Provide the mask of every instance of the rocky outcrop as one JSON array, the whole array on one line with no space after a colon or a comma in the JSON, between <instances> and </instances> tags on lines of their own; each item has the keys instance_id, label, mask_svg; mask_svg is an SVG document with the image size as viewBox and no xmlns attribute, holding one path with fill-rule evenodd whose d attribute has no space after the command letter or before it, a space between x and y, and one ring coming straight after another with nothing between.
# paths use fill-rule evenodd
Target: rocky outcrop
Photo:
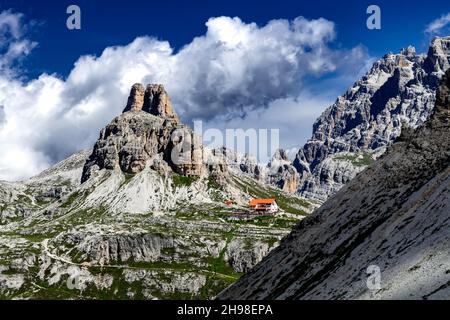
<instances>
[{"instance_id":1,"label":"rocky outcrop","mask_svg":"<svg viewBox=\"0 0 450 320\"><path fill-rule=\"evenodd\" d=\"M224 260L238 272L247 272L254 266L263 259L272 248L270 248L268 243L259 241L255 243L248 243L248 239L242 238L236 238L231 241L228 245L225 252L224 256Z\"/></svg>"},{"instance_id":2,"label":"rocky outcrop","mask_svg":"<svg viewBox=\"0 0 450 320\"><path fill-rule=\"evenodd\" d=\"M274 185L278 187L284 191L290 193L296 193L299 181L299 175L289 159L287 153L282 149L278 149L271 160L268 164L268 175L267 179L269 184Z\"/></svg>"},{"instance_id":3,"label":"rocky outcrop","mask_svg":"<svg viewBox=\"0 0 450 320\"><path fill-rule=\"evenodd\" d=\"M162 85L149 85L146 89L144 99L143 111L149 112L149 113L157 116L161 116L166 118L173 119L177 123L179 122L178 117L174 111L171 104L169 97L167 93Z\"/></svg>"},{"instance_id":4,"label":"rocky outcrop","mask_svg":"<svg viewBox=\"0 0 450 320\"><path fill-rule=\"evenodd\" d=\"M260 263L219 296L223 299L448 299L450 295L449 283L450 279L449 245L450 229L450 69L443 80L436 97L436 106L429 120L414 131L402 136L390 147L382 158L358 175L310 216L299 223L288 237Z\"/></svg>"},{"instance_id":5,"label":"rocky outcrop","mask_svg":"<svg viewBox=\"0 0 450 320\"><path fill-rule=\"evenodd\" d=\"M72 232L60 235L53 240L57 245L59 243L68 246L74 246L77 252L76 257L84 262L97 265L107 265L119 263L142 262L170 262L174 260L181 260L185 257L196 256L211 256L215 258L219 256L220 252L226 245L225 240L220 241L219 243L205 240L202 246L198 246L188 237L166 235L158 234L133 232L104 236L88 236L87 238L83 232ZM252 264L252 266L261 260L261 259Z\"/></svg>"},{"instance_id":6,"label":"rocky outcrop","mask_svg":"<svg viewBox=\"0 0 450 320\"><path fill-rule=\"evenodd\" d=\"M137 83L132 86L128 100L127 104L123 112L134 111L141 111L143 108L144 103L145 89L143 85L139 83Z\"/></svg>"},{"instance_id":7,"label":"rocky outcrop","mask_svg":"<svg viewBox=\"0 0 450 320\"><path fill-rule=\"evenodd\" d=\"M450 63L448 57L450 50L450 37L442 38L438 38L434 38L429 49L427 57L424 63L424 68L427 73L435 74L443 74L446 70L450 68Z\"/></svg>"},{"instance_id":8,"label":"rocky outcrop","mask_svg":"<svg viewBox=\"0 0 450 320\"><path fill-rule=\"evenodd\" d=\"M117 117L102 130L92 152L83 169L82 182L86 181L99 170L118 170L130 174L135 174L143 171L146 166L153 163L155 159L160 155L165 164L159 163L156 169L166 173L168 167L180 174L186 176L200 176L203 171L203 148L200 138L196 136L189 127L179 124L178 117L173 110L168 96L162 85L149 85L144 92L142 84L135 84L131 90L127 105L123 114Z\"/></svg>"},{"instance_id":9,"label":"rocky outcrop","mask_svg":"<svg viewBox=\"0 0 450 320\"><path fill-rule=\"evenodd\" d=\"M278 149L273 156L270 162L266 165L259 163L256 158L248 154L244 155L229 149L223 147L218 149L212 150L213 155L220 158L223 158L225 163L227 164L227 168L234 172L242 173L262 183L268 184L279 188L285 192L290 193L294 193L297 191L299 180L299 175L288 156L286 152L282 149Z\"/></svg>"},{"instance_id":10,"label":"rocky outcrop","mask_svg":"<svg viewBox=\"0 0 450 320\"><path fill-rule=\"evenodd\" d=\"M184 295L190 297L197 297L200 295L201 291L207 283L207 279L206 276L196 273L190 272L174 272L170 270L166 271L162 275L154 271L148 270L126 270L124 273L124 279L128 285L138 283L143 287L142 294L144 299L160 299L161 295L154 294L155 291L162 292L167 294L176 292L180 295ZM128 299L132 299L136 298L136 292L130 291L128 295Z\"/></svg>"},{"instance_id":11,"label":"rocky outcrop","mask_svg":"<svg viewBox=\"0 0 450 320\"><path fill-rule=\"evenodd\" d=\"M355 176L383 154L386 148L382 147L372 152L342 152L331 155L318 164L314 171L314 174L303 182L303 187L302 194L305 198L320 199L326 199L337 192L346 184L352 180Z\"/></svg>"},{"instance_id":12,"label":"rocky outcrop","mask_svg":"<svg viewBox=\"0 0 450 320\"><path fill-rule=\"evenodd\" d=\"M170 119L176 123L179 124L179 119L177 115L174 111L169 97L163 86L160 84L149 84L145 90L143 84L137 83L132 86L126 108L125 106L124 112L131 111L143 111L159 117Z\"/></svg>"},{"instance_id":13,"label":"rocky outcrop","mask_svg":"<svg viewBox=\"0 0 450 320\"><path fill-rule=\"evenodd\" d=\"M416 55L414 48L410 47L402 50L400 54L388 54L374 64L372 68L362 79L358 81L317 119L313 126L313 136L299 151L293 163L300 175L299 192L303 196L323 201L342 187L342 165L336 163L336 159L332 160L334 165L330 166L330 158L339 153L352 153L356 156L362 153L371 153L374 159L378 156L380 149L390 145L400 134L405 125L411 128L416 128L427 120L433 109L435 100L435 92L444 70L449 67L450 55L450 37L434 39L427 55ZM349 181L360 171L361 167L355 167L353 171L346 165L345 181ZM324 176L324 167L327 167L327 172ZM335 169L339 171L330 172Z\"/></svg>"},{"instance_id":14,"label":"rocky outcrop","mask_svg":"<svg viewBox=\"0 0 450 320\"><path fill-rule=\"evenodd\" d=\"M212 158L217 159L221 159L221 163L223 163L227 171L229 170L232 172L242 173L247 175L259 181L265 182L267 177L266 169L263 165L259 164L254 156L247 154L241 154L233 150L231 150L225 147L210 150Z\"/></svg>"}]
</instances>

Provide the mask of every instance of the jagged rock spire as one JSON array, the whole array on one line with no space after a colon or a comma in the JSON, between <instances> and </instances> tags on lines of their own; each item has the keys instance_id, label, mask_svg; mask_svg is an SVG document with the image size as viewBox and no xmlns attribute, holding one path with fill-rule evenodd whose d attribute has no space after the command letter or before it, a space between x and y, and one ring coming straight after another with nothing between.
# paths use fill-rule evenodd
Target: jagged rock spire
<instances>
[{"instance_id":1,"label":"jagged rock spire","mask_svg":"<svg viewBox=\"0 0 450 320\"><path fill-rule=\"evenodd\" d=\"M132 86L126 107L122 115L115 118L100 132L100 136L95 145L91 155L83 168L82 183L88 180L100 170L118 170L130 174L136 174L144 170L148 165L151 169L165 174L170 170L184 176L201 176L205 168L203 158L203 147L201 141L188 126L179 123L179 118L173 110L169 97L163 86L159 84L151 84L146 87L138 83ZM207 168L212 173L218 170Z\"/></svg>"},{"instance_id":2,"label":"jagged rock spire","mask_svg":"<svg viewBox=\"0 0 450 320\"><path fill-rule=\"evenodd\" d=\"M450 54L450 37L436 37L431 43L425 63L424 67L427 72L432 72L443 73L450 67L450 63L448 58Z\"/></svg>"},{"instance_id":3,"label":"jagged rock spire","mask_svg":"<svg viewBox=\"0 0 450 320\"><path fill-rule=\"evenodd\" d=\"M124 112L133 111L143 111L161 117L168 118L178 123L179 119L177 115L174 111L169 97L163 85L159 84L150 84L144 89L144 85L137 83L132 86L126 108L125 106Z\"/></svg>"},{"instance_id":4,"label":"jagged rock spire","mask_svg":"<svg viewBox=\"0 0 450 320\"><path fill-rule=\"evenodd\" d=\"M151 84L147 86L145 93L143 110L157 116L173 117L176 116L173 110L173 108L169 97L163 86L159 84Z\"/></svg>"},{"instance_id":5,"label":"jagged rock spire","mask_svg":"<svg viewBox=\"0 0 450 320\"><path fill-rule=\"evenodd\" d=\"M145 90L143 85L139 83L137 83L132 86L128 100L127 105L123 112L132 111L138 111L142 110L144 103Z\"/></svg>"},{"instance_id":6,"label":"jagged rock spire","mask_svg":"<svg viewBox=\"0 0 450 320\"><path fill-rule=\"evenodd\" d=\"M289 161L289 158L285 150L280 148L278 149L277 149L273 156L273 159L280 160Z\"/></svg>"}]
</instances>

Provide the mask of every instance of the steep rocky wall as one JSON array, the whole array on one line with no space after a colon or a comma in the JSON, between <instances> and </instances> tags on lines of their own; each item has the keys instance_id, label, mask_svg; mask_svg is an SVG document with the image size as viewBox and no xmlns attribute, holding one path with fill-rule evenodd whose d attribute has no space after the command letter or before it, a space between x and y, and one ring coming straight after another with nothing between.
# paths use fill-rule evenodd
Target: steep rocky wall
<instances>
[{"instance_id":1,"label":"steep rocky wall","mask_svg":"<svg viewBox=\"0 0 450 320\"><path fill-rule=\"evenodd\" d=\"M162 173L173 171L184 176L201 176L205 169L224 171L224 167L205 168L202 140L193 133L189 127L179 123L178 117L173 109L166 91L162 85L148 85L146 89L140 84L135 84L131 89L127 104L123 114L117 117L102 130L92 152L83 169L82 182L85 182L99 171L103 169L121 171L128 174L135 174L143 171L147 165ZM164 163L154 161L157 157L162 158Z\"/></svg>"},{"instance_id":2,"label":"steep rocky wall","mask_svg":"<svg viewBox=\"0 0 450 320\"><path fill-rule=\"evenodd\" d=\"M356 83L318 118L314 124L312 137L299 151L293 163L300 175L298 192L303 196L323 201L333 194L343 186L341 179L342 174L340 165L336 165L330 166L329 159L340 153L353 153L357 155L363 152L370 155L373 161L377 158L380 149L390 145L400 134L404 127L416 128L428 119L433 109L435 101L435 94L439 81L449 64L450 58L450 37L445 38L437 38L432 42L427 55L417 55L414 48L410 47L402 50L400 54L388 54L374 64L370 71L360 80ZM360 171L361 167L357 165L351 170L347 170L345 181L350 180ZM323 175L325 166L330 173ZM346 169L352 169L347 164Z\"/></svg>"},{"instance_id":3,"label":"steep rocky wall","mask_svg":"<svg viewBox=\"0 0 450 320\"><path fill-rule=\"evenodd\" d=\"M449 298L450 264L449 256L450 218L450 69L443 80L437 95L436 107L430 119L416 130L400 137L399 141L389 148L382 158L358 175L310 216L299 223L288 237L258 265L220 295L220 299L406 299ZM381 271L381 288L371 288L367 286L368 266L374 266Z\"/></svg>"}]
</instances>

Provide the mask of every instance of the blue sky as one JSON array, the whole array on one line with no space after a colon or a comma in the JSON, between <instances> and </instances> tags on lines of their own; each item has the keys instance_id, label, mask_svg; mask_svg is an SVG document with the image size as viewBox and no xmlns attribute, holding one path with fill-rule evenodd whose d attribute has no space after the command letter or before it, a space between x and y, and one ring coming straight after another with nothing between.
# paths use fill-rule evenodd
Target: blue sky
<instances>
[{"instance_id":1,"label":"blue sky","mask_svg":"<svg viewBox=\"0 0 450 320\"><path fill-rule=\"evenodd\" d=\"M399 52L400 48L413 44L419 52L425 52L432 35L450 35L450 3L446 1L346 1L255 1L251 0L129 1L56 1L0 0L0 150L0 179L15 180L28 177L82 149L91 148L97 139L99 130L123 110L131 85L136 82L164 84L182 121L191 125L197 120L202 120L204 129L217 129L222 132L227 129L275 129L280 131L280 148L300 147L311 135L313 121L368 69L374 61L388 52ZM81 30L67 30L66 25L66 7L76 3L81 9ZM366 9L372 3L381 7L381 30L366 29Z\"/></svg>"},{"instance_id":2,"label":"blue sky","mask_svg":"<svg viewBox=\"0 0 450 320\"><path fill-rule=\"evenodd\" d=\"M378 57L389 51L396 51L409 44L415 45L419 51L425 51L430 37L423 33L426 25L443 14L450 11L450 2L441 0L417 1L375 1L353 0L340 1L318 0L311 1L293 0L248 0L244 1L229 0L155 1L129 0L121 3L103 0L91 1L82 0L74 1L61 0L57 1L42 0L37 3L24 0L2 0L0 9L12 9L24 13L27 20L34 20L39 24L32 29L33 37L40 44L26 62L26 69L30 78L44 72L56 72L64 76L68 74L78 57L85 54L100 54L105 47L126 44L138 36L151 35L164 40L168 40L174 48L179 48L191 41L193 37L203 35L206 29L205 23L210 17L223 16L238 16L245 22L255 22L262 25L273 19L292 19L298 16L303 16L309 19L323 17L336 23L337 37L336 46L352 47L361 44L365 45L372 56ZM78 4L82 10L82 31L70 31L65 28L66 15L65 10L69 4ZM368 30L365 26L367 16L365 12L369 4L378 4L382 11L382 30Z\"/></svg>"}]
</instances>

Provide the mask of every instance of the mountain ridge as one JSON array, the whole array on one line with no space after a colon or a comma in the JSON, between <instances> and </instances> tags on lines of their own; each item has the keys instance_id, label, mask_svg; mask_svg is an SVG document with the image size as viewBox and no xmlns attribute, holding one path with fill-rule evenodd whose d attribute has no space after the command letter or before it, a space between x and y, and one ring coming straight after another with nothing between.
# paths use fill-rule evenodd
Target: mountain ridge
<instances>
[{"instance_id":1,"label":"mountain ridge","mask_svg":"<svg viewBox=\"0 0 450 320\"><path fill-rule=\"evenodd\" d=\"M436 105L430 119L416 129L402 134L380 159L357 176L311 215L299 223L290 234L282 240L281 244L245 275L219 295L220 299L437 299L448 298L450 292L448 287L450 264L448 253L450 210L450 69L442 79L436 98ZM371 265L380 269L381 288L370 289L367 285L367 271Z\"/></svg>"},{"instance_id":2,"label":"mountain ridge","mask_svg":"<svg viewBox=\"0 0 450 320\"><path fill-rule=\"evenodd\" d=\"M450 37L437 37L431 43L427 55L418 55L412 46L402 49L399 54L389 53L375 63L366 75L359 80L315 121L312 138L300 149L293 163L300 175L298 191L302 197L323 201L340 189L369 164L378 158L384 151L400 134L403 127L416 128L427 120L433 109L435 100L435 91L444 72L450 65Z\"/></svg>"}]
</instances>

